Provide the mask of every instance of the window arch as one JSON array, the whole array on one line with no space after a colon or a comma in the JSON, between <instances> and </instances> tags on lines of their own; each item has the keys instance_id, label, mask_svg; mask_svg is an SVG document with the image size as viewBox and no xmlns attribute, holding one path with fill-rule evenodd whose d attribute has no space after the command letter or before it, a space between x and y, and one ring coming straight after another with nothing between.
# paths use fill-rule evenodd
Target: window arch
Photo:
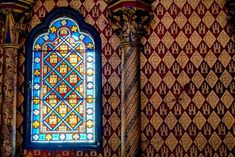
<instances>
[{"instance_id":1,"label":"window arch","mask_svg":"<svg viewBox=\"0 0 235 157\"><path fill-rule=\"evenodd\" d=\"M44 23L34 28L28 38L27 46L26 89L26 108L25 143L26 147L44 149L59 149L98 148L101 144L101 65L100 38L96 30L92 27L84 22L80 15L74 10L64 8L60 8L51 12L46 18Z\"/></svg>"}]
</instances>

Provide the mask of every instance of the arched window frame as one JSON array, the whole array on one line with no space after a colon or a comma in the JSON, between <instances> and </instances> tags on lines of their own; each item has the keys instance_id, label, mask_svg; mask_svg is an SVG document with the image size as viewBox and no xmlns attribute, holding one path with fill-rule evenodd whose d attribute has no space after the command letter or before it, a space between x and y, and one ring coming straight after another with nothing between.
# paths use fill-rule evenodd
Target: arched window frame
<instances>
[{"instance_id":1,"label":"arched window frame","mask_svg":"<svg viewBox=\"0 0 235 157\"><path fill-rule=\"evenodd\" d=\"M81 15L76 11L71 8L67 8L61 7L63 8L57 8L50 12L46 17L43 22L34 28L30 33L27 40L26 45L26 65L25 98L24 115L25 119L24 126L24 147L27 149L36 149L67 150L74 149L78 150L89 149L100 149L102 144L102 87L102 83L101 76L102 78L101 67L101 40L98 32L90 25L86 23ZM32 59L33 43L35 38L40 34L47 32L52 21L60 17L64 17L64 16L68 17L72 19L78 23L80 31L90 34L93 38L95 45L95 96L96 94L95 101L95 130L96 138L94 143L59 143L55 144L41 143L35 143L31 142L30 138L31 124L31 95L32 69Z\"/></svg>"}]
</instances>

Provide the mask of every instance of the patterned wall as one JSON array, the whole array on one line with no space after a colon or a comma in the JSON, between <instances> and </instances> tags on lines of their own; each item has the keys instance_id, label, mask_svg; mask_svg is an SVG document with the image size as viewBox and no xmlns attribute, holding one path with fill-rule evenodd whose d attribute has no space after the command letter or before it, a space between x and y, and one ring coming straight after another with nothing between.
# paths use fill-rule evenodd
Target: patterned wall
<instances>
[{"instance_id":1,"label":"patterned wall","mask_svg":"<svg viewBox=\"0 0 235 157\"><path fill-rule=\"evenodd\" d=\"M145 44L145 51L142 55L141 61L142 103L142 135L144 156L174 156L178 157L187 156L195 157L200 156L221 156L219 157L232 156L235 152L234 148L235 142L235 127L234 123L235 109L235 82L234 78L235 70L235 57L234 44L229 34L230 30L227 20L227 11L225 7L225 0L162 0L154 3L155 23L152 24L149 34L143 41Z\"/></svg>"},{"instance_id":2,"label":"patterned wall","mask_svg":"<svg viewBox=\"0 0 235 157\"><path fill-rule=\"evenodd\" d=\"M150 157L167 157L174 156L178 157L187 156L195 157L200 156L215 156L226 157L235 154L235 81L235 59L234 42L231 37L231 32L227 17L227 11L225 6L226 0L158 0L153 3L154 16L155 17L147 35L142 39L145 49L141 56L141 103L142 111L141 115L142 127L142 144L143 156ZM69 6L78 10L85 18L87 22L95 26L98 30L102 39L103 95L103 149L99 152L92 151L88 152L76 151L59 151L53 152L33 150L23 150L21 156L65 156L89 156L120 157L120 56L118 48L120 41L118 37L114 35L107 17L108 12L105 3L101 0L36 0L33 10L33 18L31 22L32 27L38 24L54 7ZM23 141L20 132L22 132L22 118L19 113L18 134L18 141ZM23 74L24 64L20 64L20 69ZM19 110L23 111L22 105L23 101L19 105ZM20 90L21 94L23 91L23 86ZM25 60L22 54L22 62Z\"/></svg>"}]
</instances>

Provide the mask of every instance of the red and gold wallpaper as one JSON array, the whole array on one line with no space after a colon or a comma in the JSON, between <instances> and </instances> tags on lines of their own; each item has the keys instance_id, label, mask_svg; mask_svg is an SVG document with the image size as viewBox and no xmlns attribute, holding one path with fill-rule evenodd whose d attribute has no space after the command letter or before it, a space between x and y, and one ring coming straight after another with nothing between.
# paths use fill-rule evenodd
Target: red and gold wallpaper
<instances>
[{"instance_id":1,"label":"red and gold wallpaper","mask_svg":"<svg viewBox=\"0 0 235 157\"><path fill-rule=\"evenodd\" d=\"M181 157L185 156L196 157L200 156L213 157L221 157L234 156L235 152L235 61L234 39L231 34L231 28L228 19L226 4L226 0L156 0L152 5L154 17L147 34L141 39L144 46L144 50L141 54L141 116L141 124L142 134L141 139L142 157ZM98 31L102 40L102 57L103 109L103 146L101 151L58 151L22 150L19 155L30 157L69 157L73 156L84 157L120 157L120 96L121 92L120 87L120 62L121 62L119 50L120 39L113 32L108 16L107 6L103 0L37 0L33 7L33 16L31 22L32 28L39 24L47 14L55 7L70 7L79 11L88 23L94 26ZM23 140L23 107L24 99L23 95L24 69L24 54L22 53L19 58L18 104L17 145L20 146Z\"/></svg>"}]
</instances>

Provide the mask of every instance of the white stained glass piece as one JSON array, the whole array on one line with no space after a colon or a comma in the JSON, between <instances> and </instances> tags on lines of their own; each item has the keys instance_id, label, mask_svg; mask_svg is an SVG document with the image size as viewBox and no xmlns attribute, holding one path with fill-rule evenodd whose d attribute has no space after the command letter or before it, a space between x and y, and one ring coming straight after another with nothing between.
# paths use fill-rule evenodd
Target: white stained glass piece
<instances>
[{"instance_id":1,"label":"white stained glass piece","mask_svg":"<svg viewBox=\"0 0 235 157\"><path fill-rule=\"evenodd\" d=\"M88 134L87 137L89 140L93 139L93 134Z\"/></svg>"},{"instance_id":2,"label":"white stained glass piece","mask_svg":"<svg viewBox=\"0 0 235 157\"><path fill-rule=\"evenodd\" d=\"M93 62L93 57L92 56L88 56L87 59L88 62Z\"/></svg>"},{"instance_id":3,"label":"white stained glass piece","mask_svg":"<svg viewBox=\"0 0 235 157\"><path fill-rule=\"evenodd\" d=\"M48 40L49 39L48 35L45 35L43 38L44 40Z\"/></svg>"},{"instance_id":4,"label":"white stained glass piece","mask_svg":"<svg viewBox=\"0 0 235 157\"><path fill-rule=\"evenodd\" d=\"M34 112L34 115L38 116L40 112L38 111L40 110L34 110L33 114Z\"/></svg>"},{"instance_id":5,"label":"white stained glass piece","mask_svg":"<svg viewBox=\"0 0 235 157\"><path fill-rule=\"evenodd\" d=\"M33 139L36 141L39 140L39 136L37 135L33 135Z\"/></svg>"},{"instance_id":6,"label":"white stained glass piece","mask_svg":"<svg viewBox=\"0 0 235 157\"><path fill-rule=\"evenodd\" d=\"M87 85L88 90L89 89L93 89L93 85L94 86L92 82L89 82Z\"/></svg>"},{"instance_id":7,"label":"white stained glass piece","mask_svg":"<svg viewBox=\"0 0 235 157\"><path fill-rule=\"evenodd\" d=\"M38 57L36 57L35 60L36 63L40 63L40 58Z\"/></svg>"},{"instance_id":8,"label":"white stained glass piece","mask_svg":"<svg viewBox=\"0 0 235 157\"><path fill-rule=\"evenodd\" d=\"M61 134L60 136L60 140L65 140L66 137L65 134Z\"/></svg>"},{"instance_id":9,"label":"white stained glass piece","mask_svg":"<svg viewBox=\"0 0 235 157\"><path fill-rule=\"evenodd\" d=\"M93 112L93 111L90 107L87 111L88 114L92 114Z\"/></svg>"},{"instance_id":10,"label":"white stained glass piece","mask_svg":"<svg viewBox=\"0 0 235 157\"><path fill-rule=\"evenodd\" d=\"M80 38L82 40L86 37L84 35L80 35L79 39Z\"/></svg>"},{"instance_id":11,"label":"white stained glass piece","mask_svg":"<svg viewBox=\"0 0 235 157\"><path fill-rule=\"evenodd\" d=\"M62 25L66 25L67 23L67 21L66 20L62 20L61 23Z\"/></svg>"},{"instance_id":12,"label":"white stained glass piece","mask_svg":"<svg viewBox=\"0 0 235 157\"><path fill-rule=\"evenodd\" d=\"M39 84L35 84L34 87L35 90L39 90L40 89L40 85Z\"/></svg>"}]
</instances>

